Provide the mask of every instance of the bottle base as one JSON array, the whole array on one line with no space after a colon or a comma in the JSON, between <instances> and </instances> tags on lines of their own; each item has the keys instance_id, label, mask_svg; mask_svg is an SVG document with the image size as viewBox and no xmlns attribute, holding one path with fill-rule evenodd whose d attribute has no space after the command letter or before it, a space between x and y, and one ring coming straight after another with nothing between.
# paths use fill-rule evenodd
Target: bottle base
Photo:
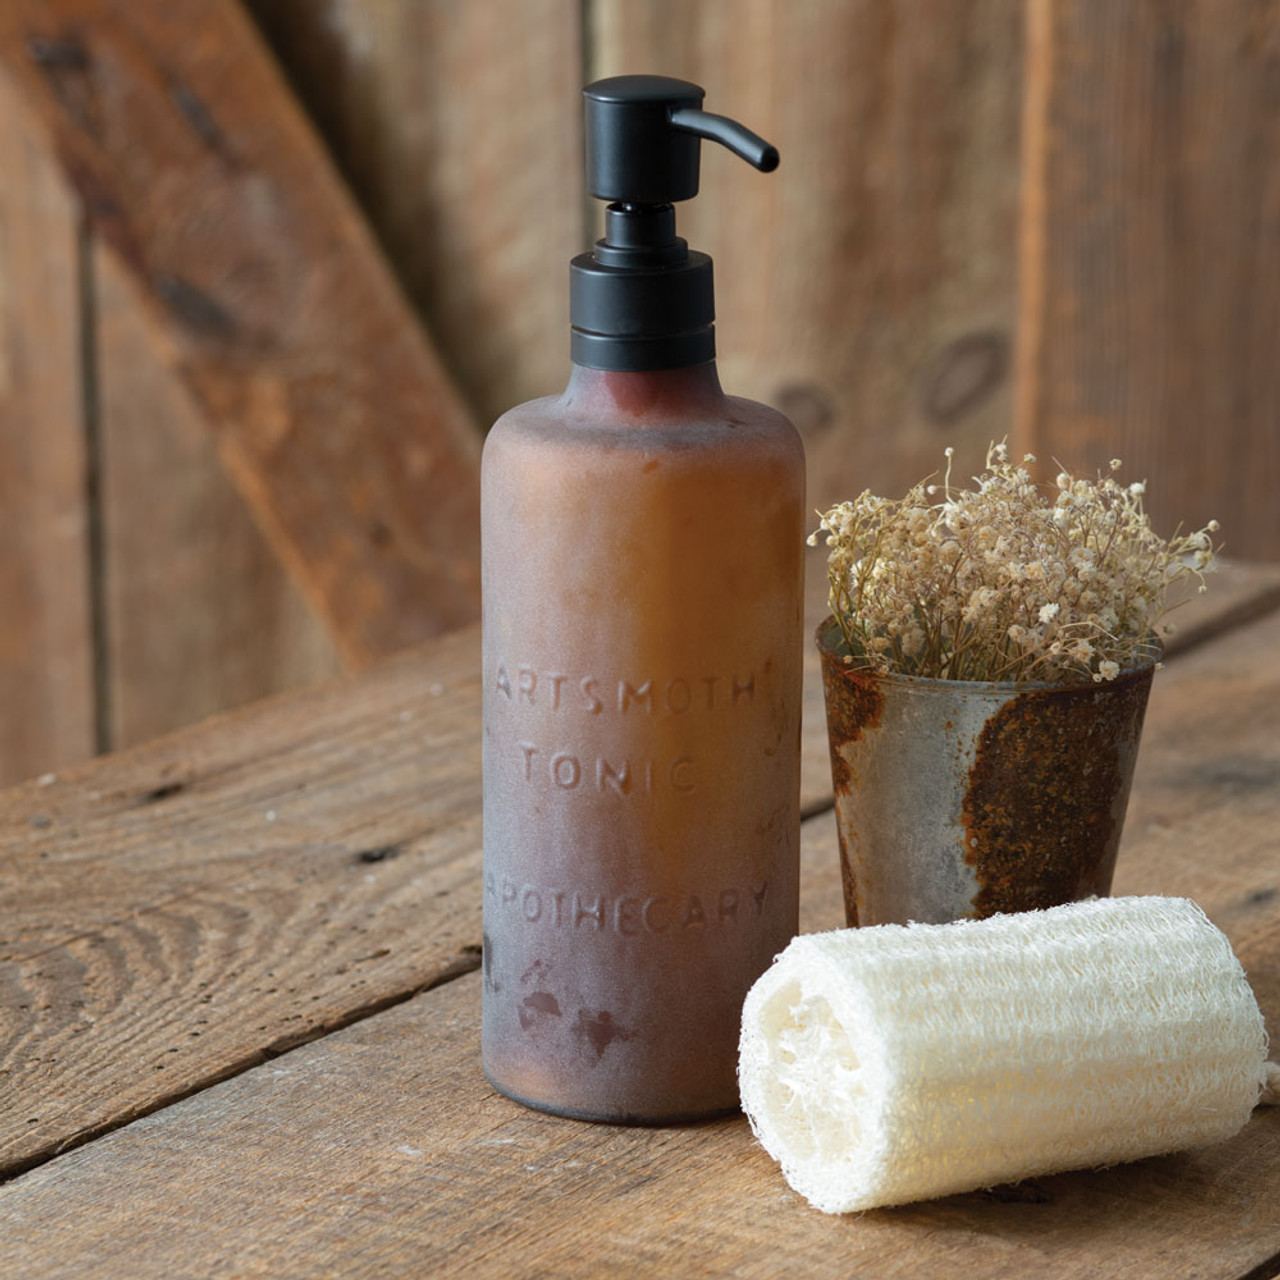
<instances>
[{"instance_id":1,"label":"bottle base","mask_svg":"<svg viewBox=\"0 0 1280 1280\"><path fill-rule=\"evenodd\" d=\"M742 1113L739 1101L720 1107L647 1114L635 1114L622 1110L607 1112L589 1109L581 1109L542 1099L533 1098L506 1086L485 1069L484 1074L486 1080L498 1093L527 1108L562 1118L585 1122L607 1124L623 1127L672 1127L699 1123Z\"/></svg>"}]
</instances>

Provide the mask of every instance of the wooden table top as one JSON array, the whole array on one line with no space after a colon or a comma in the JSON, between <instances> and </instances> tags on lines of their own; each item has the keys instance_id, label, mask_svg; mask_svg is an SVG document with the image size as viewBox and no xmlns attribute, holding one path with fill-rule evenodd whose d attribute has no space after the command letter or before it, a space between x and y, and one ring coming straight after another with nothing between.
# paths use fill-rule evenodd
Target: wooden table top
<instances>
[{"instance_id":1,"label":"wooden table top","mask_svg":"<svg viewBox=\"0 0 1280 1280\"><path fill-rule=\"evenodd\" d=\"M794 1196L741 1117L663 1131L594 1126L531 1113L493 1092L479 1072L481 803L479 635L469 630L346 680L269 701L0 795L0 1273L8 1278L594 1276L616 1267L631 1275L819 1276L1270 1277L1280 1273L1280 1109L1260 1110L1236 1139L1215 1148L858 1216L825 1217ZM1183 612L1181 634L1153 691L1114 889L1195 897L1236 946L1271 1027L1280 1027L1280 568L1233 566ZM841 898L820 695L811 680L806 695L802 915L805 930L840 926Z\"/></svg>"}]
</instances>

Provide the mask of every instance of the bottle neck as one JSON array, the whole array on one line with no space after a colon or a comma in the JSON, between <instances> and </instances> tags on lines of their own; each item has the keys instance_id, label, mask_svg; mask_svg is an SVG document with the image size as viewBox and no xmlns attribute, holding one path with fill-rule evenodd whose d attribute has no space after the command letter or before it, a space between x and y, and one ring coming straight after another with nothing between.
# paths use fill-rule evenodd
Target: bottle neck
<instances>
[{"instance_id":1,"label":"bottle neck","mask_svg":"<svg viewBox=\"0 0 1280 1280\"><path fill-rule=\"evenodd\" d=\"M575 364L616 371L645 372L702 366L715 358L713 263L706 254L689 250L686 242L675 234L675 214L671 204L626 204L615 202L606 211L606 237L596 243L593 252L578 255L570 262L570 358Z\"/></svg>"},{"instance_id":2,"label":"bottle neck","mask_svg":"<svg viewBox=\"0 0 1280 1280\"><path fill-rule=\"evenodd\" d=\"M722 408L725 399L714 360L699 365L667 370L639 371L608 370L574 364L564 396L566 406L596 416L642 419L648 422L670 419L688 420L691 416L714 415Z\"/></svg>"}]
</instances>

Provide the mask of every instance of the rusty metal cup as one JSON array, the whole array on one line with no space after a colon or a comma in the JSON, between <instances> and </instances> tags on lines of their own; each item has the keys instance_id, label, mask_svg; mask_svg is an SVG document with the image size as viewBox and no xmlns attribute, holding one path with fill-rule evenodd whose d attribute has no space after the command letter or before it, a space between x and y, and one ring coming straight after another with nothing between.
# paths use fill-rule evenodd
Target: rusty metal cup
<instances>
[{"instance_id":1,"label":"rusty metal cup","mask_svg":"<svg viewBox=\"0 0 1280 1280\"><path fill-rule=\"evenodd\" d=\"M851 925L943 921L1040 908L1109 893L1156 657L1107 682L1039 683L956 681L878 673L848 666L839 625L829 616L815 633L822 665L847 922Z\"/></svg>"}]
</instances>

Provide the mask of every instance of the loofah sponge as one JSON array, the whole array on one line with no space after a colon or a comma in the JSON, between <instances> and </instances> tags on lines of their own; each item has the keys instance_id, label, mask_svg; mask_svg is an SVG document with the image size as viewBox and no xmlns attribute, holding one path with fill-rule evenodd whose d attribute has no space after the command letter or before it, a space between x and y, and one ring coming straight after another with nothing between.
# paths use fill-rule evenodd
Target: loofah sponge
<instances>
[{"instance_id":1,"label":"loofah sponge","mask_svg":"<svg viewBox=\"0 0 1280 1280\"><path fill-rule=\"evenodd\" d=\"M1057 1171L1108 1164L1210 1143L1235 1135L1257 1104L1266 1078L1266 1035L1257 1003L1225 936L1189 900L1148 897L1092 900L1046 910L938 925L886 925L797 937L754 985L744 1005L739 1067L742 1102L754 1131L795 1190L825 1212L844 1212L929 1198Z\"/></svg>"}]
</instances>

